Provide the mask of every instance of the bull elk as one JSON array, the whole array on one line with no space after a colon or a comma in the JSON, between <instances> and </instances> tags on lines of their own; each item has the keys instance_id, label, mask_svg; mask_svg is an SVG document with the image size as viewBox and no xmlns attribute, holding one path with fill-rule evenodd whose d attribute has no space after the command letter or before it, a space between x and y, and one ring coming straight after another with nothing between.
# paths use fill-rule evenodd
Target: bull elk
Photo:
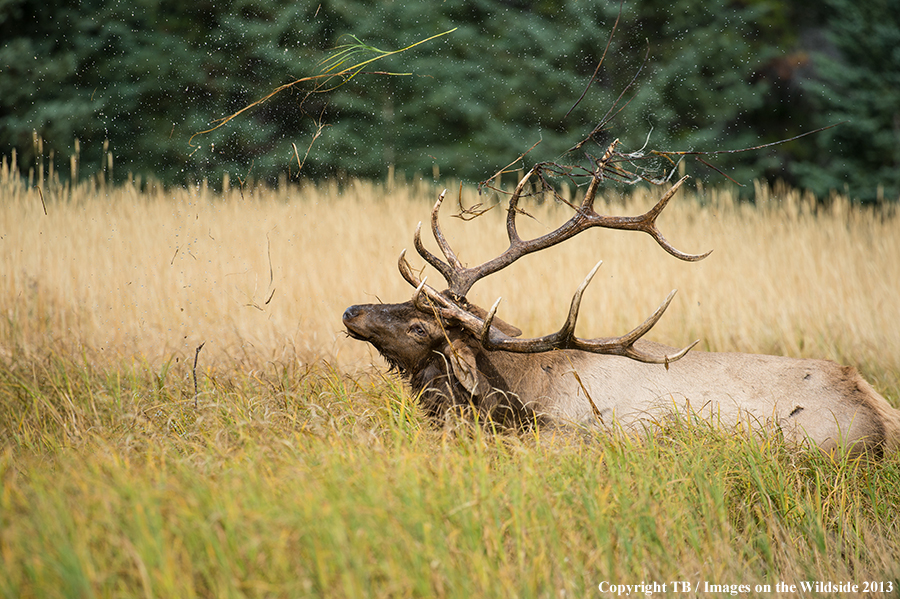
<instances>
[{"instance_id":1,"label":"bull elk","mask_svg":"<svg viewBox=\"0 0 900 599\"><path fill-rule=\"evenodd\" d=\"M594 210L594 198L602 176L595 170L582 202L568 221L549 234L523 241L517 230L518 201L537 166L522 178L509 199L506 223L509 246L502 254L478 266L464 267L439 229L438 216L444 193L430 212L433 236L445 259L440 259L423 247L420 222L413 241L419 255L442 275L448 287L440 292L416 276L402 252L398 263L401 274L416 290L406 303L354 305L344 311L343 322L350 337L369 342L408 382L428 414L437 419L454 410L474 410L481 419L507 427L575 425L590 427L620 426L626 429L676 413L698 415L726 428L743 424L782 432L787 442L799 445L811 444L825 450L880 455L900 445L900 414L853 369L829 361L761 355L691 351L697 341L680 350L642 339L660 318L673 298L674 290L653 314L631 332L618 338L581 339L574 334L581 298L600 264L595 267L574 294L568 315L560 331L539 338L523 339L519 329L495 317L499 300L488 312L466 301L466 294L479 279L501 270L527 254L549 248L593 227L639 231L649 234L668 253L684 261L699 261L709 254L684 254L664 239L655 221L686 178L675 183L651 210L642 215L625 217L601 215Z\"/></svg>"}]
</instances>

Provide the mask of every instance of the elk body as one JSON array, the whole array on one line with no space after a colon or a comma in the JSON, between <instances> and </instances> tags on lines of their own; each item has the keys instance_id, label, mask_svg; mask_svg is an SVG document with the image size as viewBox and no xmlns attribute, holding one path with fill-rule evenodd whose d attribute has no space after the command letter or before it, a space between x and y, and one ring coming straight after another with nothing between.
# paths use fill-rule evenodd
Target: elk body
<instances>
[{"instance_id":1,"label":"elk body","mask_svg":"<svg viewBox=\"0 0 900 599\"><path fill-rule=\"evenodd\" d=\"M477 267L463 267L439 230L438 216L443 194L432 210L432 233L447 261L439 259L424 248L417 228L414 244L419 254L445 277L449 287L441 293L418 279L401 253L399 271L416 289L412 300L401 304L376 304L349 306L342 317L349 336L371 343L408 381L429 415L438 419L452 410L475 410L482 420L510 427L575 425L585 427L636 427L674 415L699 416L726 429L737 426L781 431L787 441L798 445L811 444L824 450L881 455L900 446L900 414L853 369L827 361L749 354L690 351L694 344L680 350L640 339L661 318L675 291L644 323L622 338L584 340L573 335L581 298L599 263L574 294L567 320L559 332L536 339L520 339L520 330L494 317L498 304L487 312L467 302L464 296L476 281L511 264L521 256L553 246L592 226L648 232L666 251L682 260L696 261L709 254L687 255L672 247L659 232L654 221L684 180L677 182L651 211L636 217L599 216L592 207L602 168L597 168L583 201L569 221L545 236L524 242L518 235L515 221L519 196L536 167L524 177L510 198L506 225L511 245L503 254Z\"/></svg>"}]
</instances>

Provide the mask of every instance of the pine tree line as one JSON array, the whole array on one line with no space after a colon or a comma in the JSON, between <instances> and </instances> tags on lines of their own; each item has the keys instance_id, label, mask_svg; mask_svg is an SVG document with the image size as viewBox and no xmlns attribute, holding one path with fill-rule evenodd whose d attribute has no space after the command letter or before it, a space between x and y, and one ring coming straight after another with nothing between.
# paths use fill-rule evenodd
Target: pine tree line
<instances>
[{"instance_id":1,"label":"pine tree line","mask_svg":"<svg viewBox=\"0 0 900 599\"><path fill-rule=\"evenodd\" d=\"M826 0L815 5L797 0L650 0L625 2L607 59L580 103L621 8L618 3L581 0L447 0L440 2L345 0L231 0L194 3L152 0L123 3L95 0L8 0L0 5L0 155L16 151L22 169L37 163L37 140L62 163L80 144L84 176L105 163L105 142L116 159L116 174L148 174L170 183L252 177L271 181L299 175L319 178L344 174L383 178L390 165L409 176L435 173L477 182L491 175L541 139L528 160L551 160L583 138L625 91L613 133L626 147L671 150L717 150L756 146L839 122L846 123L812 137L750 153L716 156L715 167L745 185L756 178L781 179L824 196L833 188L865 201L900 197L900 7L895 0ZM321 62L351 35L365 44L390 51L455 27L453 33L386 59L329 93L307 95L303 86L284 91L211 133L190 137L290 81L319 72ZM690 174L719 183L723 177L700 163L688 163Z\"/></svg>"}]
</instances>

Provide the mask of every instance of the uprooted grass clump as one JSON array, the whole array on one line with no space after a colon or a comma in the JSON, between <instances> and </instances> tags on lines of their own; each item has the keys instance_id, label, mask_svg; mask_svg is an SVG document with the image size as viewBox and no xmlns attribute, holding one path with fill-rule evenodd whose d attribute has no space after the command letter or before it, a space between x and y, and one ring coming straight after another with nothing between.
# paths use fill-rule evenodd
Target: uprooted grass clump
<instances>
[{"instance_id":1,"label":"uprooted grass clump","mask_svg":"<svg viewBox=\"0 0 900 599\"><path fill-rule=\"evenodd\" d=\"M51 354L5 359L0 372L0 591L6 597L139 595L184 597L275 596L561 596L589 596L601 581L728 581L754 585L803 580L899 580L900 544L895 516L900 506L900 457L872 463L791 450L778 441L674 421L650 435L513 436L464 425L439 429L427 424L395 378L345 375L323 363L307 366L273 363L254 371L240 364L201 369L195 395L190 364L172 361L157 369L143 362L97 365L71 355Z\"/></svg>"}]
</instances>

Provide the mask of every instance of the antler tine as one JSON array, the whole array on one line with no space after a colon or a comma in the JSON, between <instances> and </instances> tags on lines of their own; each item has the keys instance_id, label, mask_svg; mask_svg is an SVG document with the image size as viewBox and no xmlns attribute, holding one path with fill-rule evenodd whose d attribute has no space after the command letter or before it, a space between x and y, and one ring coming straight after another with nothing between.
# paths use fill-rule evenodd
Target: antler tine
<instances>
[{"instance_id":1,"label":"antler tine","mask_svg":"<svg viewBox=\"0 0 900 599\"><path fill-rule=\"evenodd\" d=\"M507 232L511 247L521 243L521 239L517 231L516 221L517 207L518 201L525 186L537 167L537 165L530 169L520 181L509 200L508 206L507 223Z\"/></svg>"},{"instance_id":2,"label":"antler tine","mask_svg":"<svg viewBox=\"0 0 900 599\"><path fill-rule=\"evenodd\" d=\"M401 253L398 262L398 266L402 276L408 282L417 289L414 293L413 300L417 308L424 308L421 299L422 292L431 300L442 306L446 305L447 301L439 292L426 284L427 276L420 281L413 271L405 257L407 249L403 249Z\"/></svg>"},{"instance_id":3,"label":"antler tine","mask_svg":"<svg viewBox=\"0 0 900 599\"><path fill-rule=\"evenodd\" d=\"M423 277L421 281L414 273L405 257L406 249L401 252L398 262L398 266L402 276L408 282L415 287L413 298L414 305L419 309L424 311L431 310L439 310L442 315L446 316L445 311L452 307L452 303L439 292L433 288L426 284L428 277ZM422 300L423 295L433 304L430 306L426 305Z\"/></svg>"},{"instance_id":4,"label":"antler tine","mask_svg":"<svg viewBox=\"0 0 900 599\"><path fill-rule=\"evenodd\" d=\"M683 357L701 341L698 339L692 343L673 354L660 357L647 353L641 352L631 347L627 349L622 355L629 358L646 363L661 364L665 364L667 369L669 364L678 360Z\"/></svg>"},{"instance_id":5,"label":"antler tine","mask_svg":"<svg viewBox=\"0 0 900 599\"><path fill-rule=\"evenodd\" d=\"M439 271L449 285L454 278L454 270L449 264L444 262L425 248L421 238L421 229L422 223L418 222L414 236L414 246L418 254L425 259L428 263Z\"/></svg>"},{"instance_id":6,"label":"antler tine","mask_svg":"<svg viewBox=\"0 0 900 599\"><path fill-rule=\"evenodd\" d=\"M519 339L493 334L489 329L500 302L499 297L485 319L480 331L469 330L474 333L479 333L483 346L487 349L509 351L519 353L536 353L548 351L555 349L582 349L578 346L582 342L573 335L583 293L601 265L602 261L593 268L573 295L567 319L560 330L552 334L538 338L528 339Z\"/></svg>"},{"instance_id":7,"label":"antler tine","mask_svg":"<svg viewBox=\"0 0 900 599\"><path fill-rule=\"evenodd\" d=\"M643 215L635 216L610 216L597 214L593 207L593 201L601 179L601 173L595 173L592 179L581 205L569 220L556 229L540 237L526 241L521 240L517 233L515 223L517 201L528 176L524 177L510 200L510 207L507 219L507 228L510 240L510 247L499 256L479 266L465 269L459 279L460 287L453 290L460 295L464 295L474 282L509 265L525 255L548 248L571 238L585 230L594 227L623 230L635 230L647 233L664 249L673 256L686 261L698 261L708 256L712 251L701 254L688 254L677 249L668 242L656 226L656 219L687 178L684 177L674 184L653 208ZM534 167L530 174L538 167Z\"/></svg>"},{"instance_id":8,"label":"antler tine","mask_svg":"<svg viewBox=\"0 0 900 599\"><path fill-rule=\"evenodd\" d=\"M427 277L424 277L418 286L417 286L413 296L413 302L416 308L423 311L427 308L421 297L426 286Z\"/></svg>"},{"instance_id":9,"label":"antler tine","mask_svg":"<svg viewBox=\"0 0 900 599\"><path fill-rule=\"evenodd\" d=\"M670 304L676 293L676 290L672 290L660 306L641 324L627 334L620 337L614 340L621 343L626 347L630 346L649 331L659 320Z\"/></svg>"},{"instance_id":10,"label":"antler tine","mask_svg":"<svg viewBox=\"0 0 900 599\"><path fill-rule=\"evenodd\" d=\"M572 299L569 312L566 321L558 334L563 335L566 341L566 346L575 340L574 334L575 326L580 308L581 299L585 290L602 264L602 259L593 268L576 291Z\"/></svg>"},{"instance_id":11,"label":"antler tine","mask_svg":"<svg viewBox=\"0 0 900 599\"><path fill-rule=\"evenodd\" d=\"M499 297L492 306L485 319L480 334L480 339L484 347L488 347L491 343L489 338L492 323L502 298L503 297Z\"/></svg>"},{"instance_id":12,"label":"antler tine","mask_svg":"<svg viewBox=\"0 0 900 599\"><path fill-rule=\"evenodd\" d=\"M588 212L593 212L593 202L602 177L603 170L612 158L616 147L621 141L617 138L609 145L602 158L597 162L595 174L592 178L581 205L582 209Z\"/></svg>"},{"instance_id":13,"label":"antler tine","mask_svg":"<svg viewBox=\"0 0 900 599\"><path fill-rule=\"evenodd\" d=\"M518 353L537 353L560 349L576 349L592 353L621 356L647 363L668 364L682 358L697 344L699 340L671 355L656 355L635 348L634 344L656 324L670 304L676 293L674 289L659 307L640 325L625 335L610 339L580 339L573 335L583 293L603 262L599 262L590 272L574 294L567 319L560 330L555 333L538 338L526 339L513 338L498 332L491 326L500 302L499 298L494 304L483 322L475 321L462 322L463 326L479 336L484 349L506 351Z\"/></svg>"},{"instance_id":14,"label":"antler tine","mask_svg":"<svg viewBox=\"0 0 900 599\"><path fill-rule=\"evenodd\" d=\"M670 254L682 260L692 262L698 261L703 259L712 253L712 250L702 254L687 254L677 249L668 242L656 226L656 219L661 213L683 183L689 178L686 174L672 186L657 203L652 209L640 217L638 217L639 221L645 222L644 226L638 228L647 233L656 240L659 245Z\"/></svg>"},{"instance_id":15,"label":"antler tine","mask_svg":"<svg viewBox=\"0 0 900 599\"><path fill-rule=\"evenodd\" d=\"M462 265L441 231L439 223L439 211L446 194L448 190L444 189L432 209L431 216L431 226L434 239L448 262L445 262L430 252L424 245L421 238L421 221L417 226L414 236L414 246L418 254L441 273L448 285L449 290L458 297L464 297L466 291L470 288L472 283L467 283L468 270ZM459 293L457 289L465 289Z\"/></svg>"},{"instance_id":16,"label":"antler tine","mask_svg":"<svg viewBox=\"0 0 900 599\"><path fill-rule=\"evenodd\" d=\"M599 187L600 180L600 176L596 175L592 177L592 178L588 188L585 193L581 206L581 209L587 213L593 213L594 211L593 205L596 192Z\"/></svg>"},{"instance_id":17,"label":"antler tine","mask_svg":"<svg viewBox=\"0 0 900 599\"><path fill-rule=\"evenodd\" d=\"M457 257L452 249L449 245L439 227L438 216L439 211L447 191L445 188L439 196L432 210L431 219L432 233L442 252L447 259L449 264L453 269L458 270L463 268Z\"/></svg>"},{"instance_id":18,"label":"antler tine","mask_svg":"<svg viewBox=\"0 0 900 599\"><path fill-rule=\"evenodd\" d=\"M400 272L404 279L414 287L418 286L420 282L413 272L406 258L407 249L403 249L398 260L398 267Z\"/></svg>"}]
</instances>

